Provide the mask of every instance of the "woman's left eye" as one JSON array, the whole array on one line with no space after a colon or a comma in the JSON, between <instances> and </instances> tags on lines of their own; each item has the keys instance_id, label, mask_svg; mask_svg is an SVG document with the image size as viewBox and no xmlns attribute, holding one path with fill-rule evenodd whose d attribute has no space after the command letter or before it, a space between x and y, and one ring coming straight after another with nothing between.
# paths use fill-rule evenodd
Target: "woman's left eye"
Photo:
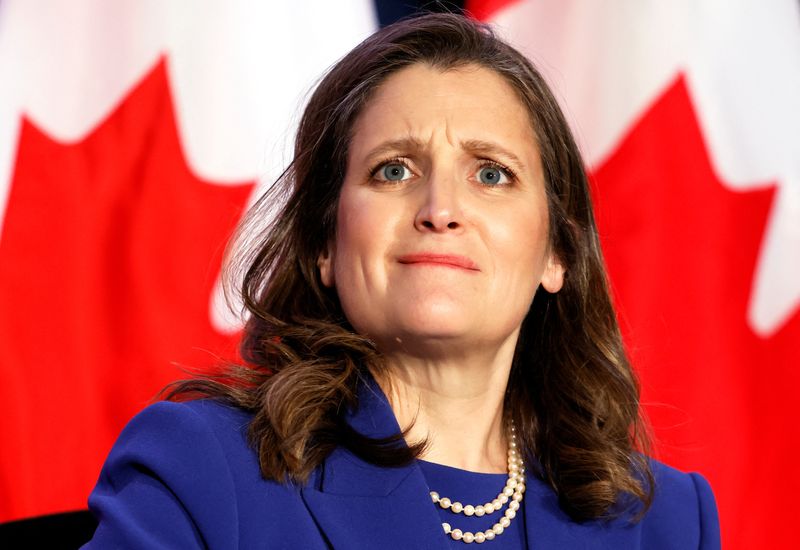
<instances>
[{"instance_id":1,"label":"woman's left eye","mask_svg":"<svg viewBox=\"0 0 800 550\"><path fill-rule=\"evenodd\" d=\"M498 166L492 165L485 165L480 168L477 173L477 178L480 183L487 185L501 185L510 183L511 179L510 174L504 169Z\"/></svg>"}]
</instances>

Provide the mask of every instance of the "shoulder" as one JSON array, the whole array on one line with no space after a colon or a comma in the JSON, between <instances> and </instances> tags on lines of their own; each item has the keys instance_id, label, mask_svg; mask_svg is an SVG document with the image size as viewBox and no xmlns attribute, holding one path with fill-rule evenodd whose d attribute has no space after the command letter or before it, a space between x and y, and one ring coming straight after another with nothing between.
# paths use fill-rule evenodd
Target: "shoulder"
<instances>
[{"instance_id":1,"label":"shoulder","mask_svg":"<svg viewBox=\"0 0 800 550\"><path fill-rule=\"evenodd\" d=\"M667 539L672 541L671 547L682 548L716 549L720 547L719 521L714 496L709 484L703 476L697 473L685 473L652 459L651 466L655 480L653 504L641 522L642 535L645 540L659 541Z\"/></svg>"},{"instance_id":2,"label":"shoulder","mask_svg":"<svg viewBox=\"0 0 800 550\"><path fill-rule=\"evenodd\" d=\"M187 428L202 429L202 427L215 429L221 427L246 426L252 418L252 414L214 399L198 399L183 402L165 401L159 401L147 407L134 416L122 432L122 436L146 428L151 425L159 426L177 424Z\"/></svg>"},{"instance_id":3,"label":"shoulder","mask_svg":"<svg viewBox=\"0 0 800 550\"><path fill-rule=\"evenodd\" d=\"M265 526L269 521L256 522L250 515L263 514L272 506L282 506L291 511L299 505L298 490L293 487L262 479L256 451L248 444L247 429L252 416L246 412L209 399L181 403L160 402L146 408L132 419L122 432L107 458L96 486L89 498L89 507L100 523L92 543L106 548L124 540L134 547L192 547L201 540L200 546L227 547L256 535L248 526Z\"/></svg>"},{"instance_id":4,"label":"shoulder","mask_svg":"<svg viewBox=\"0 0 800 550\"><path fill-rule=\"evenodd\" d=\"M193 469L204 468L218 468L226 465L230 458L248 452L246 429L251 417L245 412L209 399L181 403L173 402L159 402L148 407L135 416L123 430L108 457L106 468L132 462L144 465L162 474L175 470L185 470L191 465Z\"/></svg>"},{"instance_id":5,"label":"shoulder","mask_svg":"<svg viewBox=\"0 0 800 550\"><path fill-rule=\"evenodd\" d=\"M250 413L213 399L201 399L185 402L162 401L147 407L132 419L121 434L118 444L128 441L135 441L142 446L149 443L166 444L175 450L186 449L186 444L193 445L197 444L226 446L225 452L238 451L248 447L247 438L247 428L252 418Z\"/></svg>"},{"instance_id":6,"label":"shoulder","mask_svg":"<svg viewBox=\"0 0 800 550\"><path fill-rule=\"evenodd\" d=\"M651 506L643 516L637 520L635 509L610 519L599 519L580 522L572 520L561 507L556 492L538 478L529 476L529 490L525 493L529 506L532 495L540 509L532 508L532 513L541 515L528 522L532 525L537 521L541 530L539 537L551 537L553 547L562 547L592 549L640 548L650 550L720 550L719 526L714 498L708 483L701 475L694 473L685 473L654 460L649 460L654 477L654 498Z\"/></svg>"},{"instance_id":7,"label":"shoulder","mask_svg":"<svg viewBox=\"0 0 800 550\"><path fill-rule=\"evenodd\" d=\"M199 399L185 402L161 401L153 404L145 408L132 418L121 433L120 441L136 437L139 433L144 433L151 437L157 436L161 428L175 427L179 426L192 432L201 431L225 425L246 424L251 419L251 415L246 412L213 399Z\"/></svg>"}]
</instances>

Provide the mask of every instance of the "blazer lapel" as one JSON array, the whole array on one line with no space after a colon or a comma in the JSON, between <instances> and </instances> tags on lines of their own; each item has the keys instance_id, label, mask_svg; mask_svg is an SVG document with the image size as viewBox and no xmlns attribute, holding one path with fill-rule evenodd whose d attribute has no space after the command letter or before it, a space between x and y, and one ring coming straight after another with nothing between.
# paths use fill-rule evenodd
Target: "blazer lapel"
<instances>
[{"instance_id":1,"label":"blazer lapel","mask_svg":"<svg viewBox=\"0 0 800 550\"><path fill-rule=\"evenodd\" d=\"M526 482L526 490L523 501L526 533L529 548L534 549L565 548L578 550L587 548L585 539L579 535L580 525L572 521L559 507L557 497L553 490L540 480L529 473Z\"/></svg>"},{"instance_id":2,"label":"blazer lapel","mask_svg":"<svg viewBox=\"0 0 800 550\"><path fill-rule=\"evenodd\" d=\"M579 523L571 519L559 506L557 497L554 491L542 481L533 477L529 473L527 482L524 503L527 541L531 549L567 548L578 550L592 550L626 548L639 548L641 532L638 526L628 522L627 516L611 521L599 519Z\"/></svg>"},{"instance_id":3,"label":"blazer lapel","mask_svg":"<svg viewBox=\"0 0 800 550\"><path fill-rule=\"evenodd\" d=\"M447 550L449 544L441 526L438 514L429 497L429 489L419 466L415 463L403 467L391 468L375 466L364 461L343 448L338 448L329 456L302 493L303 499L332 547L336 550L358 548ZM347 421L357 431L371 437L387 437L401 432L387 399L371 377L360 386L358 409L348 415Z\"/></svg>"}]
</instances>

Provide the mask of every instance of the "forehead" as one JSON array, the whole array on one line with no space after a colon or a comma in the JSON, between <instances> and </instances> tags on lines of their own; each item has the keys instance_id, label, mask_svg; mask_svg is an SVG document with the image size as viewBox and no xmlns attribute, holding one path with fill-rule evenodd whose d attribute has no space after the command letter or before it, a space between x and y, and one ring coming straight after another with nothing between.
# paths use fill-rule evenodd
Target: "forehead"
<instances>
[{"instance_id":1,"label":"forehead","mask_svg":"<svg viewBox=\"0 0 800 550\"><path fill-rule=\"evenodd\" d=\"M475 65L443 70L423 64L415 64L394 73L379 85L355 122L352 135L352 147L356 148L389 138L412 137L425 141L439 134L451 141L477 140L495 142L516 148L518 153L524 153L538 157L538 149L530 115L512 86L501 76L492 70Z\"/></svg>"}]
</instances>

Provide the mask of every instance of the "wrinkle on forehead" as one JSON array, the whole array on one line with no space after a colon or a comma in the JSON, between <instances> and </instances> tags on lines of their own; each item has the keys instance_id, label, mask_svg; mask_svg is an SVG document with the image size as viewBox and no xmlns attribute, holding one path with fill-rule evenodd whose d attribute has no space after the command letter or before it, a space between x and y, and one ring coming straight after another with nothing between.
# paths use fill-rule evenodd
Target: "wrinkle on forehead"
<instances>
[{"instance_id":1,"label":"wrinkle on forehead","mask_svg":"<svg viewBox=\"0 0 800 550\"><path fill-rule=\"evenodd\" d=\"M539 163L538 139L530 122L530 114L514 88L501 76L490 69L474 64L444 71L424 64L407 67L389 76L367 103L354 124L350 152L362 159L375 157L374 151L420 151L436 142L446 144L455 149L476 153L505 151L511 153L503 156L518 167L525 166L534 169ZM454 91L454 83L466 91L462 94ZM434 75L447 78L430 78Z\"/></svg>"},{"instance_id":2,"label":"wrinkle on forehead","mask_svg":"<svg viewBox=\"0 0 800 550\"><path fill-rule=\"evenodd\" d=\"M499 143L476 139L472 139L456 141L446 136L447 141L452 147L475 156L492 156L501 158L518 170L524 170L528 168L525 162L508 148ZM365 155L365 159L369 162L394 154L400 153L405 154L420 155L429 150L434 138L433 133L427 141L409 134L397 139L390 139L381 143L372 149Z\"/></svg>"}]
</instances>

